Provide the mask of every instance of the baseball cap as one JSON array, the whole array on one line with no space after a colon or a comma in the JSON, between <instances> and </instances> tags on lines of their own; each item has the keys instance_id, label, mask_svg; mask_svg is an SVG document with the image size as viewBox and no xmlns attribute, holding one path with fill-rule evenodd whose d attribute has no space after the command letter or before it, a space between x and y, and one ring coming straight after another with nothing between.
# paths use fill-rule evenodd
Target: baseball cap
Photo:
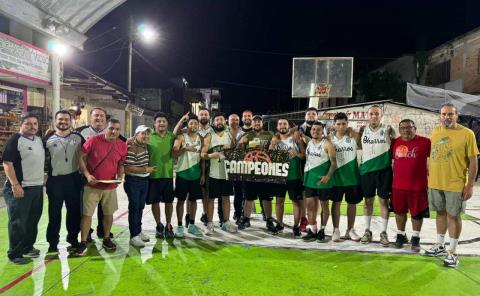
<instances>
[{"instance_id":1,"label":"baseball cap","mask_svg":"<svg viewBox=\"0 0 480 296\"><path fill-rule=\"evenodd\" d=\"M135 134L142 132L143 132L149 129L150 128L145 125L141 125L137 127L135 131Z\"/></svg>"},{"instance_id":2,"label":"baseball cap","mask_svg":"<svg viewBox=\"0 0 480 296\"><path fill-rule=\"evenodd\" d=\"M252 120L258 119L263 120L262 116L257 114L258 115L254 115L252 118Z\"/></svg>"}]
</instances>

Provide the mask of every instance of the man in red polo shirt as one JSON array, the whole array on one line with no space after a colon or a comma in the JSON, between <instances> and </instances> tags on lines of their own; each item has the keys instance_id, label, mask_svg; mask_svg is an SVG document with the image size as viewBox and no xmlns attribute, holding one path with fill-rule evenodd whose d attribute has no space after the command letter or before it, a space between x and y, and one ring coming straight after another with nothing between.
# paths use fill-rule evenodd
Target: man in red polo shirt
<instances>
[{"instance_id":1,"label":"man in red polo shirt","mask_svg":"<svg viewBox=\"0 0 480 296\"><path fill-rule=\"evenodd\" d=\"M405 227L407 218L407 214L410 210L413 232L411 240L411 250L418 252L420 249L420 240L419 235L424 217L429 217L428 201L427 196L427 160L430 154L430 139L415 134L416 128L414 122L409 119L404 119L399 124L400 137L395 140L392 147L393 167L393 192L391 202L396 215L397 231L397 238L395 244L396 248L402 248L404 243L408 242L405 232Z\"/></svg>"},{"instance_id":2,"label":"man in red polo shirt","mask_svg":"<svg viewBox=\"0 0 480 296\"><path fill-rule=\"evenodd\" d=\"M113 221L113 214L118 208L116 191L117 183L106 183L101 181L123 180L124 174L124 163L127 153L127 145L119 139L121 126L119 120L111 118L108 122L105 134L100 134L89 138L83 146L80 155L79 168L89 183L84 187L83 202L83 214L81 222L81 242L76 255L84 255L86 252L86 242L92 220L92 216L99 203L101 203L104 215L103 220L104 225L103 248L108 251L112 251L116 249L116 245L110 240L110 232Z\"/></svg>"}]
</instances>

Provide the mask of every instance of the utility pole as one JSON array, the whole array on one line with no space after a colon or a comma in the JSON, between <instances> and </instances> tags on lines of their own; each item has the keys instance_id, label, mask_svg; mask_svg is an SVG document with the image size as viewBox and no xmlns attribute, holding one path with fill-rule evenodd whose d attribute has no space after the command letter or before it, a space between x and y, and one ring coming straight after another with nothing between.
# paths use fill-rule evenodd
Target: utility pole
<instances>
[{"instance_id":1,"label":"utility pole","mask_svg":"<svg viewBox=\"0 0 480 296\"><path fill-rule=\"evenodd\" d=\"M133 20L132 16L129 17L128 34L128 58L127 89L130 94L132 91L132 65L133 43L134 34L133 25ZM132 120L132 116L131 112L127 111L125 111L125 132L130 136L133 134L132 129L133 131ZM127 101L128 105L129 101Z\"/></svg>"}]
</instances>

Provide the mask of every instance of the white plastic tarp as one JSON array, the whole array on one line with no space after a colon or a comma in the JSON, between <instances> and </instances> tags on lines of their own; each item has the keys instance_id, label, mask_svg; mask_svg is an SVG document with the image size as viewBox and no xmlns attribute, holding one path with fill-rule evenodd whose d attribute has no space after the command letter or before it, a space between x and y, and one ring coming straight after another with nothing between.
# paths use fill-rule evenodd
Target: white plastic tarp
<instances>
[{"instance_id":1,"label":"white plastic tarp","mask_svg":"<svg viewBox=\"0 0 480 296\"><path fill-rule=\"evenodd\" d=\"M458 108L459 114L464 115L469 115L477 117L480 117L480 96L476 96L468 94L433 87L429 87L415 84L407 83L407 89L406 94L407 104L413 106L420 107L432 110L439 110L442 104L450 102Z\"/></svg>"}]
</instances>

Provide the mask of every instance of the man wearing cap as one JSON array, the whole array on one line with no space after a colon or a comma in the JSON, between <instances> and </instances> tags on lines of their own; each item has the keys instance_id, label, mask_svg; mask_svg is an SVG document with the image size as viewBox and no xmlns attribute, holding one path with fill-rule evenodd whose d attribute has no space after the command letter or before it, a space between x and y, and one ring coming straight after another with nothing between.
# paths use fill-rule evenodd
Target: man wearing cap
<instances>
[{"instance_id":1,"label":"man wearing cap","mask_svg":"<svg viewBox=\"0 0 480 296\"><path fill-rule=\"evenodd\" d=\"M278 234L278 231L273 222L272 215L272 205L273 195L270 184L262 182L249 182L245 181L245 198L244 215L241 220L239 227L244 228L250 227L250 217L254 205L254 201L259 198L264 207L266 219L266 226L268 231L273 234ZM255 115L253 118L253 130L243 135L239 142L238 146L247 150L249 149L253 149L265 151L269 148L273 135L273 133L263 130L263 118L259 115Z\"/></svg>"},{"instance_id":2,"label":"man wearing cap","mask_svg":"<svg viewBox=\"0 0 480 296\"><path fill-rule=\"evenodd\" d=\"M130 244L135 247L144 247L146 241L149 241L149 237L142 232L142 221L143 211L148 193L148 178L150 174L155 171L155 167L149 165L149 155L147 145L150 135L150 130L146 125L141 125L136 128L135 133L134 140L128 144L127 155L125 162L125 178L124 189L128 197L129 203L128 207L129 211L128 220L129 220Z\"/></svg>"}]
</instances>

